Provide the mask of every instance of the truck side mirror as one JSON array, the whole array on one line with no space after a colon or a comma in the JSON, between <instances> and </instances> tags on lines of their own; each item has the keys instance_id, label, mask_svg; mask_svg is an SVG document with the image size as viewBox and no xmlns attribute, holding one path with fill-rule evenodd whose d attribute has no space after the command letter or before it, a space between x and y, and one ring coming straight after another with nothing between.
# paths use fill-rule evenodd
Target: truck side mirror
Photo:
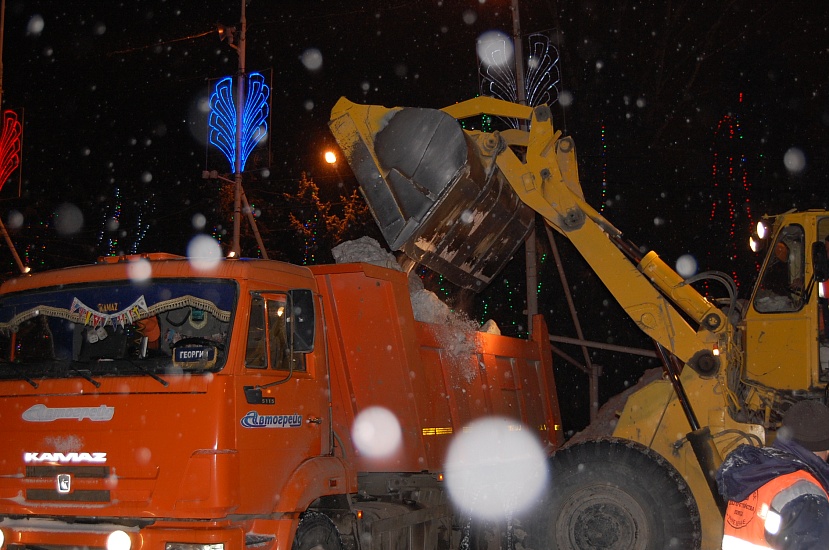
<instances>
[{"instance_id":1,"label":"truck side mirror","mask_svg":"<svg viewBox=\"0 0 829 550\"><path fill-rule=\"evenodd\" d=\"M824 242L819 241L812 244L812 264L814 277L817 282L823 282L829 280L829 259Z\"/></svg>"}]
</instances>

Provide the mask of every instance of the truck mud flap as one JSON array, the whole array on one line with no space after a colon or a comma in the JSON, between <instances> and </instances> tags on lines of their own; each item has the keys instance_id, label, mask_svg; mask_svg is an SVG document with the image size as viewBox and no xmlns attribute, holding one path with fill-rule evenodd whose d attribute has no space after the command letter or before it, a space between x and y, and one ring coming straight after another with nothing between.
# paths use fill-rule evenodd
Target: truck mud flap
<instances>
[{"instance_id":1,"label":"truck mud flap","mask_svg":"<svg viewBox=\"0 0 829 550\"><path fill-rule=\"evenodd\" d=\"M386 109L382 107L358 105L342 98L333 109L329 125L358 181L363 195L390 248L404 253L413 260L441 274L459 286L476 291L483 290L507 263L530 231L535 213L521 202L494 163L494 157L483 157L469 141L477 138L465 132L453 117L440 110L413 108Z\"/></svg>"}]
</instances>

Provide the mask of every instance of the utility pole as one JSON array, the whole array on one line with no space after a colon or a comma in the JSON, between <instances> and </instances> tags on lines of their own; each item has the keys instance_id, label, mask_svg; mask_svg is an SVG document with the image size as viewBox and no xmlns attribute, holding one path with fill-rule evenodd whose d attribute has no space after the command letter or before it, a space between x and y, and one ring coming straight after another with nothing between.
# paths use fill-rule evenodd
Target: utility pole
<instances>
[{"instance_id":1,"label":"utility pole","mask_svg":"<svg viewBox=\"0 0 829 550\"><path fill-rule=\"evenodd\" d=\"M532 325L532 317L538 313L538 305L537 288L538 284L537 263L537 254L535 220L534 214L531 221L531 229L525 241L527 320L527 333L531 335ZM512 13L514 54L516 85L516 96L519 104L526 105L525 81L523 62L523 39L521 33L519 5L519 0L511 0L511 9ZM526 124L521 122L522 129L526 129Z\"/></svg>"},{"instance_id":2,"label":"utility pole","mask_svg":"<svg viewBox=\"0 0 829 550\"><path fill-rule=\"evenodd\" d=\"M532 316L538 313L538 279L536 229L536 216L532 216L531 229L525 241L526 282L527 288L527 318L528 334L531 334ZM526 96L523 60L523 42L521 34L519 6L519 0L511 0L516 84L516 96L520 104L526 105ZM585 369L589 378L590 414L591 423L596 417L598 412L599 393L598 382L600 372L600 368L592 363L588 348L582 343L581 347L585 363ZM584 343L584 337L568 285L556 244L552 233L549 227L545 226L547 234L559 272L564 293L567 299L571 315L580 341ZM527 128L522 121L522 130Z\"/></svg>"},{"instance_id":3,"label":"utility pole","mask_svg":"<svg viewBox=\"0 0 829 550\"><path fill-rule=\"evenodd\" d=\"M236 153L235 158L235 174L232 249L232 255L236 258L241 258L240 235L242 181L242 129L246 86L245 61L246 29L246 0L241 0L241 18L237 49L239 64L237 75L236 127L235 132Z\"/></svg>"}]
</instances>

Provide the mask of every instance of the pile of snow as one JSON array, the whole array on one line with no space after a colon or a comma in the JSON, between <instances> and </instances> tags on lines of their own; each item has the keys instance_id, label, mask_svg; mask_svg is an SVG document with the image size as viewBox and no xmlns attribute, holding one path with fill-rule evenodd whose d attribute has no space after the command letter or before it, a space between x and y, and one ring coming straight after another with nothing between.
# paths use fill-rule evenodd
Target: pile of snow
<instances>
[{"instance_id":1,"label":"pile of snow","mask_svg":"<svg viewBox=\"0 0 829 550\"><path fill-rule=\"evenodd\" d=\"M612 435L622 411L629 396L633 393L643 388L652 382L661 379L663 372L661 368L653 368L645 371L637 383L609 399L599 410L595 419L583 430L577 433L567 440L565 447L584 441Z\"/></svg>"},{"instance_id":2,"label":"pile of snow","mask_svg":"<svg viewBox=\"0 0 829 550\"><path fill-rule=\"evenodd\" d=\"M356 240L343 242L332 249L332 254L336 263L368 263L402 271L393 254L383 249L377 241L373 238L364 236Z\"/></svg>"},{"instance_id":3,"label":"pile of snow","mask_svg":"<svg viewBox=\"0 0 829 550\"><path fill-rule=\"evenodd\" d=\"M454 311L434 293L425 289L420 278L409 272L409 289L415 319L421 322L442 325L452 330L442 332L449 340L441 343L452 353L457 352L458 355L470 353L475 349L474 342L470 342L462 335L469 332L476 333L479 329L476 323L465 315ZM394 255L381 247L377 240L366 236L358 239L341 243L331 250L336 263L362 262L402 271ZM490 320L479 330L493 334L501 334L495 322ZM450 334L455 332L463 333L454 335Z\"/></svg>"}]
</instances>

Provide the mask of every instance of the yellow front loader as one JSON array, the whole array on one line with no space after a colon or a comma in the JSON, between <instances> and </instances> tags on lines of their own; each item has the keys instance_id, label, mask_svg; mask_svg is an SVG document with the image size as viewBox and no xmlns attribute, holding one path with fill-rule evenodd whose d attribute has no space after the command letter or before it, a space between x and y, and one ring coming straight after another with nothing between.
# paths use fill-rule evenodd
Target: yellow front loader
<instances>
[{"instance_id":1,"label":"yellow front loader","mask_svg":"<svg viewBox=\"0 0 829 550\"><path fill-rule=\"evenodd\" d=\"M628 398L611 437L577 443L554 453L550 491L527 521L535 548L657 549L668 548L720 548L723 521L714 473L724 457L740 444L762 445L772 441L783 412L798 399L822 397L829 379L829 343L824 340L822 311L826 309L822 283L829 277L824 239L829 235L829 211L788 212L762 221L769 252L750 300L738 302L733 282L721 272L706 272L684 280L652 251L644 254L585 200L579 180L574 141L555 130L548 106L532 108L481 96L440 110L357 105L343 98L334 106L329 124L390 247L440 273L459 286L481 291L498 273L525 238L537 212L553 230L570 240L638 327L654 340L665 375ZM458 121L481 114L518 119L529 129L487 133L464 130ZM724 298L705 297L692 285L704 279L723 289ZM785 244L788 256L782 260L780 243Z\"/></svg>"}]
</instances>

